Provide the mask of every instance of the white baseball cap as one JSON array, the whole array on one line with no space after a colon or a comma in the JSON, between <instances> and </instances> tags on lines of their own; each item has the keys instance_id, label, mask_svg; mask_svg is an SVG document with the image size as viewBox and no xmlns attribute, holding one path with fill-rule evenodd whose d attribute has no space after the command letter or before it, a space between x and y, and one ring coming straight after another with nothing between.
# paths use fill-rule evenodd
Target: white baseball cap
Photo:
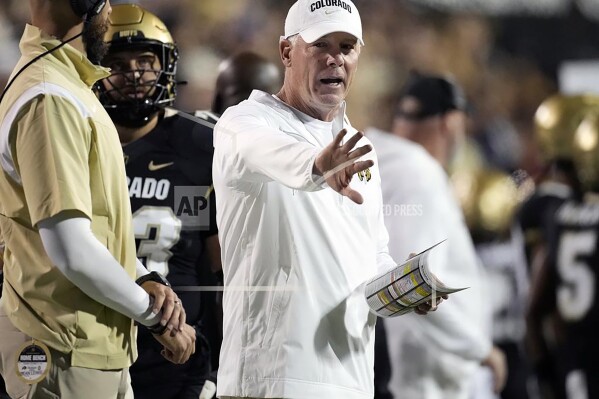
<instances>
[{"instance_id":1,"label":"white baseball cap","mask_svg":"<svg viewBox=\"0 0 599 399\"><path fill-rule=\"evenodd\" d=\"M356 37L361 45L365 45L362 38L362 27L360 15L357 9L351 0L299 0L289 9L285 23L285 39L299 33L306 43L312 43L323 36L335 32L346 32Z\"/></svg>"}]
</instances>

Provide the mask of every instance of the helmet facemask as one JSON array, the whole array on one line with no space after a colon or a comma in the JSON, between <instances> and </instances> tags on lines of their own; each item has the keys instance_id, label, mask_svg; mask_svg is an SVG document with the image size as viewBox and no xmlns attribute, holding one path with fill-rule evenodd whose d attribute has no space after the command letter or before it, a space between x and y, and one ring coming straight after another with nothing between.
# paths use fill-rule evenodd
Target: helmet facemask
<instances>
[{"instance_id":1,"label":"helmet facemask","mask_svg":"<svg viewBox=\"0 0 599 399\"><path fill-rule=\"evenodd\" d=\"M115 123L121 125L129 127L137 127L145 125L152 116L166 107L172 105L176 96L176 63L178 56L176 47L173 45L140 43L136 44L132 43L128 46L111 44L108 54L105 58L105 65L110 66L111 55L120 51L137 52L146 52L154 54L158 59L159 65L157 69L143 65L132 68L115 69L109 77L99 82L97 86L100 100ZM128 93L146 93L141 97L133 97ZM156 75L148 79L148 74Z\"/></svg>"},{"instance_id":2,"label":"helmet facemask","mask_svg":"<svg viewBox=\"0 0 599 399\"><path fill-rule=\"evenodd\" d=\"M95 87L101 102L116 124L129 127L141 127L148 123L152 117L165 108L173 104L176 96L176 84L175 76L177 71L178 49L164 23L152 13L134 4L120 4L112 7L112 12L109 18L109 28L104 37L109 46L108 52L101 65L113 68L111 76L97 83ZM143 61L146 54L153 54L155 62Z\"/></svg>"}]
</instances>

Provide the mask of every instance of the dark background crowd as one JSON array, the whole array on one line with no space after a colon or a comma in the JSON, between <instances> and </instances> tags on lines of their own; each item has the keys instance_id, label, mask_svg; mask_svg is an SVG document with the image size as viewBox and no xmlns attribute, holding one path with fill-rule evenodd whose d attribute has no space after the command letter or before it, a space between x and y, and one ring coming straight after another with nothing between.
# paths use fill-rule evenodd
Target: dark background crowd
<instances>
[{"instance_id":1,"label":"dark background crowd","mask_svg":"<svg viewBox=\"0 0 599 399\"><path fill-rule=\"evenodd\" d=\"M348 113L358 128L388 126L393 112L394 97L411 69L451 73L465 90L471 106L469 135L476 141L481 152L471 155L478 162L483 161L511 172L521 168L533 176L539 169L539 158L532 143L533 115L541 101L564 85L572 86L571 76L591 81L593 77L569 72L573 61L588 61L599 57L599 3L592 0L537 0L524 2L513 0L480 1L470 0L439 1L356 0L356 6L361 10L366 46L360 61L360 71L348 101ZM139 4L151 10L161 17L170 28L181 50L179 79L188 83L180 89L177 106L183 109L204 109L209 108L220 61L241 50L255 51L278 63L277 46L271 41L282 33L282 22L291 1L269 0L139 0ZM18 39L27 16L27 3L19 0L2 0L0 4L0 82L5 81L18 56ZM587 90L593 87L585 82Z\"/></svg>"}]
</instances>

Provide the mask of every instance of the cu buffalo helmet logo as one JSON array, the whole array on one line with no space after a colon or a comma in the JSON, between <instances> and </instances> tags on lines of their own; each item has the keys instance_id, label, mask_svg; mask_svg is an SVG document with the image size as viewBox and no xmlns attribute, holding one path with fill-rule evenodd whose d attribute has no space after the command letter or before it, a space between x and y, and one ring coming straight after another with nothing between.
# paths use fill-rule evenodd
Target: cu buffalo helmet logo
<instances>
[{"instance_id":1,"label":"cu buffalo helmet logo","mask_svg":"<svg viewBox=\"0 0 599 399\"><path fill-rule=\"evenodd\" d=\"M371 180L372 176L370 169L371 168L368 168L363 171L358 172L357 174L360 181L362 181L366 180L366 182L369 182Z\"/></svg>"}]
</instances>

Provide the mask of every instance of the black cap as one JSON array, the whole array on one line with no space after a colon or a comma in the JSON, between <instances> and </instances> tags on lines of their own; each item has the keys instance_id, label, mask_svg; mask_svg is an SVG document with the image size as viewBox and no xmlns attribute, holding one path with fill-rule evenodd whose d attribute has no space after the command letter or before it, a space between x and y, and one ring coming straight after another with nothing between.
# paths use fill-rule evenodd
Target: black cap
<instances>
[{"instance_id":1,"label":"black cap","mask_svg":"<svg viewBox=\"0 0 599 399\"><path fill-rule=\"evenodd\" d=\"M447 111L456 110L467 111L467 103L462 89L454 82L448 78L435 75L427 75L416 72L412 72L400 93L396 113L397 116L412 120L421 120L432 116L445 114Z\"/></svg>"}]
</instances>

